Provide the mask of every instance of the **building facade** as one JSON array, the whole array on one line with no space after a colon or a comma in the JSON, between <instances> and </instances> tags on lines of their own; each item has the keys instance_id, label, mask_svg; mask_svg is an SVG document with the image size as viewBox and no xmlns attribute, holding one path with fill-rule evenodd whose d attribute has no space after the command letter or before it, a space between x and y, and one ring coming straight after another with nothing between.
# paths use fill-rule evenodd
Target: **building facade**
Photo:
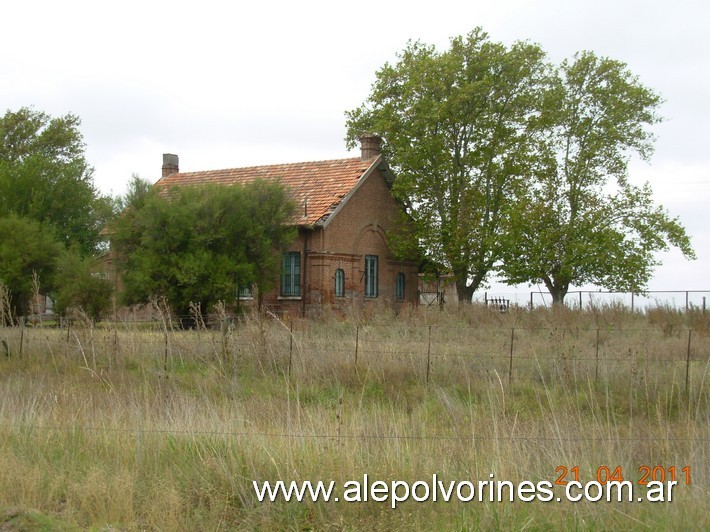
<instances>
[{"instance_id":1,"label":"building facade","mask_svg":"<svg viewBox=\"0 0 710 532\"><path fill-rule=\"evenodd\" d=\"M380 138L372 136L361 137L361 157L355 158L197 172L180 172L178 156L171 154L164 154L162 178L154 186L161 187L184 186L217 183L227 186L247 183L257 179L280 180L297 206L292 222L298 229L298 236L283 255L281 273L275 290L260 296L261 303L274 311L306 315L325 306L343 310L354 305L364 306L380 304L393 307L418 304L418 263L413 260L398 260L387 243L397 225L402 222L401 207L391 194L390 185L393 177L379 150ZM240 303L251 304L253 297L250 287L242 287L235 296Z\"/></svg>"}]
</instances>

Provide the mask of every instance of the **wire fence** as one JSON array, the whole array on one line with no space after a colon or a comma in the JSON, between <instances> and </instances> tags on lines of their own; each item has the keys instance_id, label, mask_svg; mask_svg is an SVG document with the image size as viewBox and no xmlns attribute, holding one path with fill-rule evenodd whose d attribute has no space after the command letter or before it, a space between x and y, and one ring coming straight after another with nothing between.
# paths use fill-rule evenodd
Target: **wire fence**
<instances>
[{"instance_id":1,"label":"wire fence","mask_svg":"<svg viewBox=\"0 0 710 532\"><path fill-rule=\"evenodd\" d=\"M87 322L63 321L62 328L19 326L0 328L0 339L5 360L15 359L48 361L62 353L98 373L104 368L127 366L137 357L159 369L158 375L178 375L187 362L218 364L237 374L256 371L297 384L345 381L351 376L362 375L396 379L434 391L442 387L473 383L473 388L493 384L508 389L527 384L574 389L607 385L623 390L656 388L685 398L690 408L703 410L709 398L705 381L710 371L710 336L705 328L693 329L677 324L671 328L641 326L637 323L586 327L542 324L503 326L464 324L416 324L395 320L391 324L305 321L285 322L277 318L240 321L225 317L208 328L185 330L171 328L168 321L138 320L101 323L99 327ZM390 440L417 441L553 443L586 442L644 443L648 435L619 435L602 430L580 435L525 435L456 432L423 434L406 432L392 433L376 430L308 432L298 428L279 430L240 429L232 430L199 430L34 423L30 420L26 423L0 422L0 427L6 430L180 435L191 437L290 439L297 441L383 441ZM678 435L669 432L655 436L669 444L706 446L710 440L705 429ZM169 381L158 379L158 387Z\"/></svg>"},{"instance_id":2,"label":"wire fence","mask_svg":"<svg viewBox=\"0 0 710 532\"><path fill-rule=\"evenodd\" d=\"M610 306L618 305L628 308L632 311L646 312L650 309L662 308L688 311L694 309L706 314L710 290L656 290L639 293L593 290L574 290L568 292L565 298L565 307L573 309L584 310L599 309ZM507 308L511 304L529 308L548 307L552 306L552 298L547 291L540 289L535 291L525 292L510 292L504 291L492 293L486 292L474 296L474 301L490 305L500 301Z\"/></svg>"},{"instance_id":3,"label":"wire fence","mask_svg":"<svg viewBox=\"0 0 710 532\"><path fill-rule=\"evenodd\" d=\"M511 442L548 442L552 443L573 442L648 442L648 436L633 437L604 434L588 436L508 436L499 436L484 434L450 435L440 434L372 434L362 433L354 434L333 432L329 434L310 432L280 432L204 430L164 429L153 429L129 427L100 427L88 425L42 425L27 423L0 423L0 428L17 430L36 431L118 433L123 434L153 434L158 435L251 438L257 437L262 438L330 440L391 440L414 441L459 441ZM670 434L662 439L670 443L710 443L710 437L680 437Z\"/></svg>"},{"instance_id":4,"label":"wire fence","mask_svg":"<svg viewBox=\"0 0 710 532\"><path fill-rule=\"evenodd\" d=\"M62 321L62 328L30 327L21 322L18 326L0 329L1 348L6 357L26 354L31 347L48 342L48 332L85 353L80 342L89 329L92 357L106 355L115 358L125 351L125 337L133 335L132 350L160 360L166 371L174 359L185 360L200 354L213 354L237 367L258 363L274 372L301 375L317 374L336 366L343 372L365 368L393 370L408 374L425 384L455 382L461 375L501 379L507 383L535 381L546 375L563 381L588 380L599 382L627 379L632 385L640 373L654 368L656 374L664 374L689 394L694 384L699 389L710 364L710 330L707 326L694 329L672 320L655 327L623 326L572 327L566 326L514 326L416 325L399 322L384 324L319 323L302 320L295 323L264 319L245 323L225 317L210 328L186 330L171 327L167 321L142 320L102 323L99 328L85 322ZM137 345L135 335L141 335Z\"/></svg>"}]
</instances>

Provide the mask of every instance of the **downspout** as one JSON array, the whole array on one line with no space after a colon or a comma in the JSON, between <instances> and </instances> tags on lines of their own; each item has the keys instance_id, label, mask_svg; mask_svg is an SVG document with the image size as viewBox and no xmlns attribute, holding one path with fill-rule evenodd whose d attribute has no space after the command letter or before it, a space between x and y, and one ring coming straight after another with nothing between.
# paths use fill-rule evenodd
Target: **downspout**
<instances>
[{"instance_id":1,"label":"downspout","mask_svg":"<svg viewBox=\"0 0 710 532\"><path fill-rule=\"evenodd\" d=\"M304 231L303 258L303 265L302 298L302 317L306 318L306 290L307 286L308 260L308 250L309 232L306 228Z\"/></svg>"}]
</instances>

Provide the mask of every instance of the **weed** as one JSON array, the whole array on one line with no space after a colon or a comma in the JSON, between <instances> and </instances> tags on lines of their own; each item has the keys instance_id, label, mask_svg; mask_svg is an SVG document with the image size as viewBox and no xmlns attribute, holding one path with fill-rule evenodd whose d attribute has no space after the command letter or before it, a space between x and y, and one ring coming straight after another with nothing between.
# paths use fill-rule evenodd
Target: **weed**
<instances>
[{"instance_id":1,"label":"weed","mask_svg":"<svg viewBox=\"0 0 710 532\"><path fill-rule=\"evenodd\" d=\"M683 314L680 326L670 314L652 318L614 308L556 312L544 309L498 313L475 305L460 312L411 310L379 317L375 310L362 313L355 322L327 312L312 320L280 320L261 314L246 315L235 325L220 318L221 329L176 330L167 309L160 308L160 328L127 321L119 328L75 324L69 330L1 328L12 356L0 356L0 508L16 509L0 516L0 527L48 522L49 529L313 529L496 528L500 529L696 527L708 514L710 407L705 379L710 338L693 334L690 391L685 389L688 338L675 332L700 317ZM350 479L425 481L435 473L443 480L502 479L511 481L557 479L557 466L578 466L587 481L605 464L619 465L632 478L642 465L692 468L693 486L678 486L673 505L629 505L405 503L394 512L384 503L258 503L252 480L332 480L341 486ZM22 340L23 357L13 355ZM672 320L672 335L663 329Z\"/></svg>"}]
</instances>

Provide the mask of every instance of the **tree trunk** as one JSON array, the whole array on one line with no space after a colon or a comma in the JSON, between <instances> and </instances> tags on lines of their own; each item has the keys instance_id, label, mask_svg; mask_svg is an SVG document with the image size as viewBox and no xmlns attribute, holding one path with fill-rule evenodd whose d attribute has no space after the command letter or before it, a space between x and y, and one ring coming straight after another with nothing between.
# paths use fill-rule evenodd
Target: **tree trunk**
<instances>
[{"instance_id":1,"label":"tree trunk","mask_svg":"<svg viewBox=\"0 0 710 532\"><path fill-rule=\"evenodd\" d=\"M475 274L470 285L467 284L468 276L468 272L458 273L459 272L454 272L456 276L456 285L459 304L463 303L470 304L472 300L473 295L479 287L482 281L484 276L479 274Z\"/></svg>"},{"instance_id":2,"label":"tree trunk","mask_svg":"<svg viewBox=\"0 0 710 532\"><path fill-rule=\"evenodd\" d=\"M556 308L564 306L564 299L566 295L567 290L560 287L556 287L550 291L552 298L553 308Z\"/></svg>"},{"instance_id":3,"label":"tree trunk","mask_svg":"<svg viewBox=\"0 0 710 532\"><path fill-rule=\"evenodd\" d=\"M568 291L569 287L569 283L558 282L548 277L544 277L543 280L552 298L553 308L559 308L564 306L564 299Z\"/></svg>"},{"instance_id":4,"label":"tree trunk","mask_svg":"<svg viewBox=\"0 0 710 532\"><path fill-rule=\"evenodd\" d=\"M473 294L475 290L473 285L467 285L467 281L464 277L463 279L457 279L456 284L458 300L459 304L471 304Z\"/></svg>"}]
</instances>

